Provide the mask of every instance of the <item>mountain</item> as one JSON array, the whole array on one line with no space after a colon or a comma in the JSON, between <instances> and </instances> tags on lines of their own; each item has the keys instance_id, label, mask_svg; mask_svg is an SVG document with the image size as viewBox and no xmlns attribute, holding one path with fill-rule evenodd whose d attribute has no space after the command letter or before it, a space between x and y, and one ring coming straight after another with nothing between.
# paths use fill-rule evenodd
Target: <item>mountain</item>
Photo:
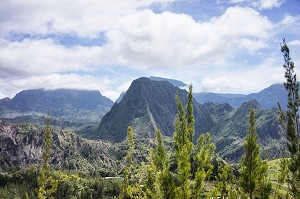
<instances>
[{"instance_id":1,"label":"mountain","mask_svg":"<svg viewBox=\"0 0 300 199\"><path fill-rule=\"evenodd\" d=\"M269 87L264 89L261 91L257 93L252 93L247 95L239 94L232 94L210 93L195 93L194 96L196 100L200 103L204 103L209 102L218 103L222 104L227 103L236 108L240 106L245 102L252 101L250 100L256 99L261 105L263 109L266 109L277 108L277 102L281 103L281 108L286 109L287 105L287 92L282 84L274 84Z\"/></svg>"},{"instance_id":2,"label":"mountain","mask_svg":"<svg viewBox=\"0 0 300 199\"><path fill-rule=\"evenodd\" d=\"M252 100L244 103L237 109L232 108L229 104L220 104L208 103L204 104L208 109L213 119L215 125L210 130L212 140L216 145L217 149L216 150L222 158L227 158L232 161L238 161L243 153L243 142L245 141L249 124L249 116L251 108L255 110L256 118L256 126L259 138L258 140L261 146L262 155L267 155L271 158L279 157L281 155L281 150L286 147L285 135L281 127L277 118L279 113L277 109L264 110L257 100Z\"/></svg>"},{"instance_id":3,"label":"mountain","mask_svg":"<svg viewBox=\"0 0 300 199\"><path fill-rule=\"evenodd\" d=\"M181 88L182 87L188 86L188 85L181 81L172 79L165 78L159 77L150 76L149 79L155 81L166 81L172 84L177 87Z\"/></svg>"},{"instance_id":4,"label":"mountain","mask_svg":"<svg viewBox=\"0 0 300 199\"><path fill-rule=\"evenodd\" d=\"M159 77L150 76L149 79L155 81L166 81L174 85L175 87L179 87L179 88L188 86L187 84L183 83L184 82L178 80L170 79ZM116 101L117 102L119 103L121 101L125 94L125 92L122 92Z\"/></svg>"},{"instance_id":5,"label":"mountain","mask_svg":"<svg viewBox=\"0 0 300 199\"><path fill-rule=\"evenodd\" d=\"M246 95L238 94L228 94L216 93L208 92L205 92L201 93L196 93L195 92L194 97L197 101L197 102L202 103L212 102L214 103L223 104L227 103L236 108L240 106L245 100L246 102Z\"/></svg>"},{"instance_id":6,"label":"mountain","mask_svg":"<svg viewBox=\"0 0 300 199\"><path fill-rule=\"evenodd\" d=\"M119 103L115 103L109 112L102 118L98 128L98 133L94 135L96 138L110 140L116 142L124 140L127 134L127 128L129 125L133 126L135 134L142 137L154 137L154 128L159 128L164 136L172 136L174 131L174 121L177 111L177 107L175 97L177 93L185 105L187 101L187 91L174 86L174 85L166 81L154 81L147 78L140 78L133 81L130 87L125 94L123 98ZM194 112L196 124L195 126L196 130L196 136L209 130L213 125L213 121L205 107L197 104L194 99Z\"/></svg>"},{"instance_id":7,"label":"mountain","mask_svg":"<svg viewBox=\"0 0 300 199\"><path fill-rule=\"evenodd\" d=\"M283 85L284 84L274 84L269 87L264 89L258 93L254 93L247 95L246 100L248 101L254 99L256 99L261 105L264 109L270 109L276 107L277 109L277 102L279 102L280 103L282 108L286 110L287 106L287 92Z\"/></svg>"},{"instance_id":8,"label":"mountain","mask_svg":"<svg viewBox=\"0 0 300 199\"><path fill-rule=\"evenodd\" d=\"M61 119L73 122L89 123L92 122L99 122L101 117L110 109L113 104L111 100L101 95L100 91L89 91L83 90L63 89L51 90L39 89L35 89L31 90L26 90L22 91L16 95L13 99L5 98L0 101L0 118L22 118L28 116L44 116L49 110L51 116Z\"/></svg>"}]
</instances>

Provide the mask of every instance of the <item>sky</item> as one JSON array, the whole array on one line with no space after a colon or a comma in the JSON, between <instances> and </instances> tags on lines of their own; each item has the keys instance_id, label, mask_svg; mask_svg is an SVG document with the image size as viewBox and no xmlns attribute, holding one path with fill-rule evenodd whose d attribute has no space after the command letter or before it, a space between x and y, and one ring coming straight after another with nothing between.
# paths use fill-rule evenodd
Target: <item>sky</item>
<instances>
[{"instance_id":1,"label":"sky","mask_svg":"<svg viewBox=\"0 0 300 199\"><path fill-rule=\"evenodd\" d=\"M62 0L58 1L50 0L1 0L0 5L0 99L6 97L12 97L21 90L40 88L52 89L63 88L98 90L105 96L115 101L121 93L127 90L133 80L140 77L156 76L180 80L188 84L193 83L194 92L206 92L237 93L246 94L259 91L275 83L280 83L284 81L283 57L280 51L280 45L284 37L290 49L292 60L295 64L296 72L300 75L300 0Z\"/></svg>"}]
</instances>

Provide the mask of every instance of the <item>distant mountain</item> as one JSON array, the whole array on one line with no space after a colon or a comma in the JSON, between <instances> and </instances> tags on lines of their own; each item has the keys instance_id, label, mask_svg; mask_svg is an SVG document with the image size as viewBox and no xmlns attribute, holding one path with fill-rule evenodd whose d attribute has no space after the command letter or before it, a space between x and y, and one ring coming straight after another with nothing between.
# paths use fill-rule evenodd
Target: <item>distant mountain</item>
<instances>
[{"instance_id":1,"label":"distant mountain","mask_svg":"<svg viewBox=\"0 0 300 199\"><path fill-rule=\"evenodd\" d=\"M287 108L287 92L283 85L284 84L274 84L269 87L264 89L258 93L254 93L247 95L246 100L248 101L254 99L256 99L261 105L264 109L270 109L276 107L277 109L277 102L279 102L280 103L282 108L285 109Z\"/></svg>"},{"instance_id":2,"label":"distant mountain","mask_svg":"<svg viewBox=\"0 0 300 199\"><path fill-rule=\"evenodd\" d=\"M283 85L281 84L274 84L269 87L264 89L261 91L257 93L253 93L248 95L236 94L232 94L210 93L195 93L194 96L196 100L200 103L204 103L209 102L218 103L222 104L227 103L236 108L240 106L245 102L252 101L250 100L256 99L261 105L263 109L266 109L277 108L277 102L279 102L284 110L287 106L287 93Z\"/></svg>"},{"instance_id":3,"label":"distant mountain","mask_svg":"<svg viewBox=\"0 0 300 199\"><path fill-rule=\"evenodd\" d=\"M216 103L223 104L227 103L236 108L237 107L239 107L245 100L246 102L246 95L238 94L227 94L217 93L207 92L209 93L204 92L202 93L196 93L195 92L194 97L197 101L198 102L203 104L204 103L211 102Z\"/></svg>"},{"instance_id":4,"label":"distant mountain","mask_svg":"<svg viewBox=\"0 0 300 199\"><path fill-rule=\"evenodd\" d=\"M180 88L183 87L187 86L188 85L183 82L178 80L177 80L165 78L159 77L150 76L149 79L156 81L167 81L175 86Z\"/></svg>"},{"instance_id":5,"label":"distant mountain","mask_svg":"<svg viewBox=\"0 0 300 199\"><path fill-rule=\"evenodd\" d=\"M106 97L101 95L100 91L91 91L81 90L65 89L49 90L41 89L34 89L32 90L26 90L22 91L16 95L13 99L5 98L0 101L0 118L12 118L28 116L28 115L41 116L46 115L49 109L51 117L55 117L73 122L80 122L84 123L95 122L94 120L98 120L99 123L101 117L110 109L113 104L111 100Z\"/></svg>"},{"instance_id":6,"label":"distant mountain","mask_svg":"<svg viewBox=\"0 0 300 199\"><path fill-rule=\"evenodd\" d=\"M94 136L101 139L110 140L116 142L122 141L127 136L127 128L130 124L135 130L135 134L142 137L153 137L155 128L159 128L164 136L172 136L174 131L174 121L177 111L177 107L175 97L177 93L185 105L187 101L187 91L179 88L166 81L154 81L147 78L140 78L133 81L130 87L124 96L120 103L115 103L109 112L102 118L98 129L98 133ZM196 125L196 136L207 131L213 126L213 122L209 114L204 106L194 103L194 110Z\"/></svg>"}]
</instances>

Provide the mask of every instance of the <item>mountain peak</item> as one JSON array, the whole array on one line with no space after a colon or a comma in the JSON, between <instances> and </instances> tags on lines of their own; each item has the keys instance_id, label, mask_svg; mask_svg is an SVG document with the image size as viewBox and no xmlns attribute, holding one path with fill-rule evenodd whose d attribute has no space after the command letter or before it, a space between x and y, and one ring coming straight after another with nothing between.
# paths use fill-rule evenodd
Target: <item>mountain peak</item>
<instances>
[{"instance_id":1,"label":"mountain peak","mask_svg":"<svg viewBox=\"0 0 300 199\"><path fill-rule=\"evenodd\" d=\"M154 81L166 81L172 84L177 87L184 87L188 85L183 82L178 80L165 78L159 77L150 76L149 79L153 80Z\"/></svg>"},{"instance_id":2,"label":"mountain peak","mask_svg":"<svg viewBox=\"0 0 300 199\"><path fill-rule=\"evenodd\" d=\"M127 128L129 125L133 126L134 132L140 136L145 137L152 137L154 132L155 128L159 128L163 135L172 136L174 132L174 118L176 117L177 107L175 97L177 93L185 105L187 102L187 91L179 88L166 81L153 81L148 78L143 77L134 80L121 101L119 103L115 103L111 109L102 119L99 125L98 134L94 137L120 142L126 137ZM202 110L195 102L194 104L194 112L197 124L196 129L197 133L209 131L212 120L209 115ZM202 125L200 125L200 117Z\"/></svg>"}]
</instances>

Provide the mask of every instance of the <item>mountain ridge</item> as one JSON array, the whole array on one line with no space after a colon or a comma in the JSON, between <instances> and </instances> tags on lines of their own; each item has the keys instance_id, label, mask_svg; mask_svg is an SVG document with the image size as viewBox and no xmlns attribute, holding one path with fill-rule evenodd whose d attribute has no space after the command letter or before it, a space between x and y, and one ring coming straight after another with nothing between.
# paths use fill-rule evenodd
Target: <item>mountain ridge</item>
<instances>
[{"instance_id":1,"label":"mountain ridge","mask_svg":"<svg viewBox=\"0 0 300 199\"><path fill-rule=\"evenodd\" d=\"M268 87L256 93L251 93L247 95L242 94L218 93L210 92L206 92L194 93L194 96L196 100L200 103L204 103L209 102L218 103L222 104L227 103L236 108L240 106L245 102L252 101L250 100L256 99L261 105L263 109L266 109L277 108L277 102L279 102L284 110L285 110L287 106L287 102L286 98L287 96L287 92L282 84L273 84Z\"/></svg>"}]
</instances>

